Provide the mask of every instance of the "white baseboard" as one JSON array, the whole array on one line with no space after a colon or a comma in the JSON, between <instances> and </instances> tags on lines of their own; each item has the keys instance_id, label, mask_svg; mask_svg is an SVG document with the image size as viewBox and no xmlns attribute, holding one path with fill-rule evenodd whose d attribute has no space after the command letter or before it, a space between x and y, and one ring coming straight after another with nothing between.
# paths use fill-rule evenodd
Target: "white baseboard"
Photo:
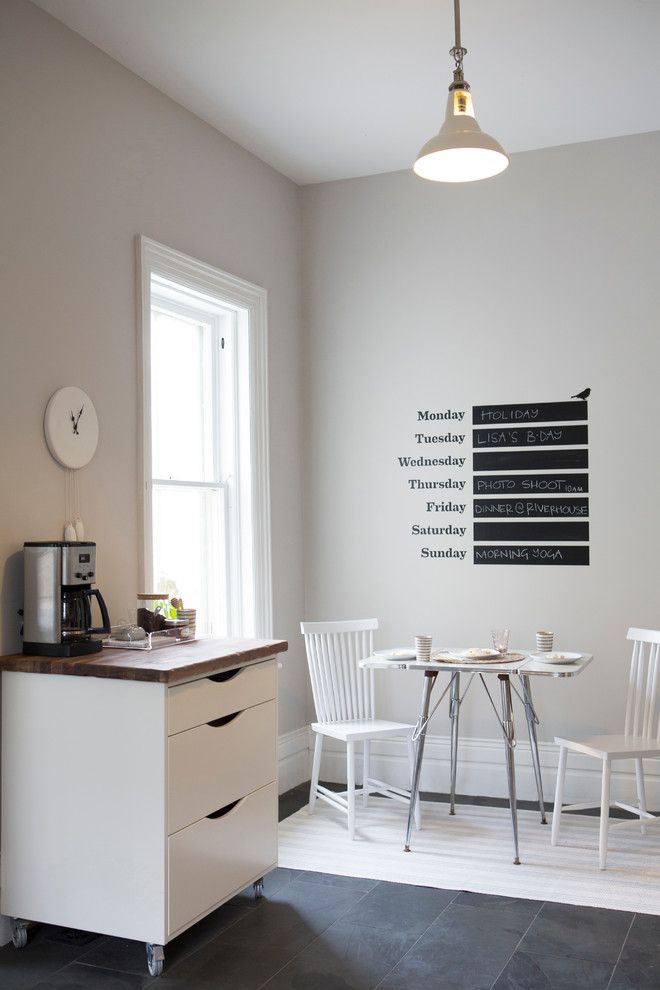
<instances>
[{"instance_id":1,"label":"white baseboard","mask_svg":"<svg viewBox=\"0 0 660 990\"><path fill-rule=\"evenodd\" d=\"M505 798L508 794L502 739L465 738L460 740L457 779L457 794ZM569 753L564 798L565 803L600 802L601 763L578 754ZM405 741L397 739L385 739L371 744L372 775L400 787L409 786L408 760ZM449 792L449 737L429 735L426 739L421 786L422 790L440 793ZM536 789L530 747L527 740L519 740L515 750L517 795L520 800L536 800ZM346 748L340 743L325 736L321 768L322 780L346 783ZM559 749L554 743L539 743L539 754L546 807L552 809ZM636 788L633 762L623 761L612 772L612 799L636 804ZM648 760L644 763L648 807L660 810L660 766L657 760ZM357 776L361 773L361 759L358 755Z\"/></svg>"},{"instance_id":2,"label":"white baseboard","mask_svg":"<svg viewBox=\"0 0 660 990\"><path fill-rule=\"evenodd\" d=\"M304 726L299 729L279 736L278 743L279 793L283 793L296 786L309 780L311 771L310 740L310 726Z\"/></svg>"}]
</instances>

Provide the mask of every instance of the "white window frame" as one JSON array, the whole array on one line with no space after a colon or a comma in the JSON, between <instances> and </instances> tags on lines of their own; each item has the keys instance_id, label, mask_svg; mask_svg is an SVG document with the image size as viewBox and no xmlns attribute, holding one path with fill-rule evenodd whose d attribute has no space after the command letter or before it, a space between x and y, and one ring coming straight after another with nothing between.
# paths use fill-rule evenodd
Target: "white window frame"
<instances>
[{"instance_id":1,"label":"white window frame","mask_svg":"<svg viewBox=\"0 0 660 990\"><path fill-rule=\"evenodd\" d=\"M248 546L241 532L227 535L235 540L233 558L237 565L230 579L231 614L245 614L241 604L235 600L238 595L252 600L254 628L231 629L230 635L249 635L272 638L272 592L268 423L267 332L267 293L264 289L141 235L137 239L139 302L139 411L142 422L138 447L142 530L139 576L142 591L153 591L152 503L151 388L151 275L161 276L190 289L216 297L237 312L237 348L246 348L249 371L249 438L244 436L244 446L250 450L251 481L249 499L252 538ZM239 417L239 429L246 430L245 417Z\"/></svg>"}]
</instances>

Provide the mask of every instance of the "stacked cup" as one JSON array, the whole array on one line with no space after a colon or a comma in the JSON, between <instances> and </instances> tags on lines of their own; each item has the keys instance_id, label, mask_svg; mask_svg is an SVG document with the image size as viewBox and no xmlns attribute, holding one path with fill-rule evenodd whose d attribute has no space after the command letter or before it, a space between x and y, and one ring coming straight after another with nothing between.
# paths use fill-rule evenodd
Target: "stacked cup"
<instances>
[{"instance_id":1,"label":"stacked cup","mask_svg":"<svg viewBox=\"0 0 660 990\"><path fill-rule=\"evenodd\" d=\"M542 652L550 652L553 648L553 632L547 631L536 631L536 643L537 651Z\"/></svg>"},{"instance_id":2,"label":"stacked cup","mask_svg":"<svg viewBox=\"0 0 660 990\"><path fill-rule=\"evenodd\" d=\"M431 658L431 654L432 636L428 635L419 635L415 637L415 652L417 660L423 662L429 662Z\"/></svg>"},{"instance_id":3,"label":"stacked cup","mask_svg":"<svg viewBox=\"0 0 660 990\"><path fill-rule=\"evenodd\" d=\"M187 625L180 627L179 632L181 639L187 639L194 640L196 637L196 609L177 609L177 618L187 621Z\"/></svg>"}]
</instances>

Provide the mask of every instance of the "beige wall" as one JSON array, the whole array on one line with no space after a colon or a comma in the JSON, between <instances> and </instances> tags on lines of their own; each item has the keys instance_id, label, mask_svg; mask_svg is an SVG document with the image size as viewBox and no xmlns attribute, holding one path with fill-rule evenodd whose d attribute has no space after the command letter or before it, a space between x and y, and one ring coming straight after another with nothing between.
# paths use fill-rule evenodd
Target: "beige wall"
<instances>
[{"instance_id":1,"label":"beige wall","mask_svg":"<svg viewBox=\"0 0 660 990\"><path fill-rule=\"evenodd\" d=\"M65 476L46 450L42 427L43 410L52 391L65 384L78 384L92 396L99 414L101 435L97 456L80 475L86 535L98 542L98 579L112 612L133 599L138 578L137 386L135 236L141 233L268 289L274 632L293 643L283 670L280 733L296 729L308 719L305 662L296 625L302 615L300 282L299 211L298 189L294 184L193 116L26 0L4 0L0 6L0 74L2 150L0 157L0 276L1 308L0 397L2 492L0 497L1 645L4 653L19 648L15 615L22 598L16 555L24 539L61 538Z\"/></svg>"},{"instance_id":2,"label":"beige wall","mask_svg":"<svg viewBox=\"0 0 660 990\"><path fill-rule=\"evenodd\" d=\"M574 683L546 683L538 689L543 739L551 741L555 732L614 731L621 726L629 652L624 636L629 625L660 627L658 592L660 462L654 436L660 412L657 370L660 365L658 243L660 224L660 133L514 155L508 172L485 183L445 188L401 172L303 189L306 269L303 276L307 346L308 438L306 618L315 619L379 616L381 645L406 646L417 632L432 632L436 645L488 644L492 626L510 625L514 644L529 648L536 628L555 628L559 647L596 652L595 665ZM593 389L589 405L591 509L591 567L474 566L471 562L471 405L562 400L588 385ZM398 455L466 455L468 467L453 474L467 480L465 515L428 517L424 507L428 494L408 490L407 478L439 479L453 472L440 469L401 470ZM422 449L414 444L418 410L446 410L467 410L464 447ZM383 716L414 722L421 687L412 675L391 673L379 679ZM499 732L486 698L474 689L462 716L465 736L496 740ZM412 536L412 523L466 524L466 540ZM468 548L465 561L419 558L423 545ZM485 794L505 787L500 759L496 771L475 778ZM427 785L446 792L446 771L441 767ZM445 705L432 732L448 735ZM452 424L430 423L426 433L445 433ZM660 802L660 780L653 797Z\"/></svg>"}]
</instances>

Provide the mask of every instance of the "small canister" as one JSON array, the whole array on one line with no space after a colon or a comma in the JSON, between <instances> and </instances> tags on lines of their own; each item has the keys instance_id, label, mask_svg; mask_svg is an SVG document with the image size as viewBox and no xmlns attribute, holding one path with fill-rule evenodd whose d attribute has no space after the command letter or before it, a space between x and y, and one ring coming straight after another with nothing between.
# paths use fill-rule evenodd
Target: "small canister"
<instances>
[{"instance_id":1,"label":"small canister","mask_svg":"<svg viewBox=\"0 0 660 990\"><path fill-rule=\"evenodd\" d=\"M187 622L187 625L181 628L180 631L181 638L186 639L196 639L196 609L177 609L177 619L183 620Z\"/></svg>"}]
</instances>

